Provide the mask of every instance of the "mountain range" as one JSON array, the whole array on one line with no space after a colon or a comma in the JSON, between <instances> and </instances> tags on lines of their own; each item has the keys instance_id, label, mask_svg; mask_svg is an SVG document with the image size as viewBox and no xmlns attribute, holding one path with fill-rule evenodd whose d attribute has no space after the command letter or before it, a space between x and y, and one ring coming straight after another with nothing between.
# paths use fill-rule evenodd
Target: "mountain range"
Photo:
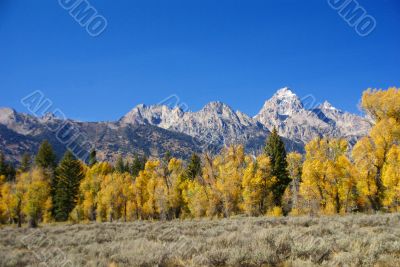
<instances>
[{"instance_id":1,"label":"mountain range","mask_svg":"<svg viewBox=\"0 0 400 267\"><path fill-rule=\"evenodd\" d=\"M136 154L159 157L169 151L176 157L188 158L191 154L204 152L217 153L223 146L231 144L243 144L249 153L260 153L264 146L265 140L275 126L286 144L287 151L303 151L305 144L314 138L323 136L336 137L344 137L352 144L359 138L367 134L371 126L369 119L337 109L327 102L308 108L293 91L286 87L279 90L267 101L256 116L251 117L239 111L235 111L229 106L220 102L211 102L197 112L187 111L177 107L170 107L166 105L138 105L116 122L83 122L71 120L62 120L51 114L40 117L18 112L10 108L0 108L0 149L8 159L17 163L25 152L34 154L44 139L49 140L59 157L68 149L75 149L82 158L86 158L88 149L95 148L99 159L113 161L120 155L125 158L129 158Z\"/></svg>"}]
</instances>

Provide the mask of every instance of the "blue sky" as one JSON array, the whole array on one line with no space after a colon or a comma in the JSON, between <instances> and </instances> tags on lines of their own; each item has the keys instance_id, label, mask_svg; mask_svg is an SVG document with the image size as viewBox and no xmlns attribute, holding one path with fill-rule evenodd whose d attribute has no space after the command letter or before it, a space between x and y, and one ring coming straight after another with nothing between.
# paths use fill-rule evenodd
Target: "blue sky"
<instances>
[{"instance_id":1,"label":"blue sky","mask_svg":"<svg viewBox=\"0 0 400 267\"><path fill-rule=\"evenodd\" d=\"M93 38L59 5L57 0L0 0L0 106L12 107L20 111L27 111L20 103L20 99L35 90L41 90L60 109L70 118L93 121L102 120L116 120L139 103L154 104L174 93L193 110L197 110L210 101L219 100L250 115L255 115L265 102L279 87L290 86L300 97L311 94L320 101L327 100L337 107L355 112L363 89L370 87L400 86L400 3L396 0L358 0L368 13L377 20L377 29L367 37L360 37L328 4L326 0L189 0L152 0L88 1L108 20L108 27L102 35Z\"/></svg>"}]
</instances>

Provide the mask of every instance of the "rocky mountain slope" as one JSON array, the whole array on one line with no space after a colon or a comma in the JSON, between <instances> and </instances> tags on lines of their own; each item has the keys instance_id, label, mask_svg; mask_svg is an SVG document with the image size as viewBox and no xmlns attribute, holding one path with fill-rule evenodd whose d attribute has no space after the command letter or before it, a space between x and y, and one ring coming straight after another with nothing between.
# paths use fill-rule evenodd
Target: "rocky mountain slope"
<instances>
[{"instance_id":1,"label":"rocky mountain slope","mask_svg":"<svg viewBox=\"0 0 400 267\"><path fill-rule=\"evenodd\" d=\"M136 154L158 157L162 157L167 151L171 151L174 156L186 158L194 152L200 153L199 142L190 136L170 131L151 125L122 125L117 122L80 122L69 120L65 121L49 116L42 118L38 118L25 114L18 113L12 109L4 108L0 110L0 149L6 156L10 160L14 162L19 161L23 153L27 152L31 154L35 154L41 142L46 139L51 143L56 152L59 157L68 149L73 150L75 154L82 159L86 159L92 147L96 148L99 159L114 161L120 154L126 158L132 157Z\"/></svg>"},{"instance_id":2,"label":"rocky mountain slope","mask_svg":"<svg viewBox=\"0 0 400 267\"><path fill-rule=\"evenodd\" d=\"M172 131L186 134L193 137L204 145L203 150L212 147L219 148L225 145L236 144L244 144L248 151L255 151L260 149L264 146L265 139L270 133L268 129L253 119L239 111L235 111L227 105L220 102L211 102L198 112L185 112L177 108L170 108L166 106L150 106L140 105L136 107L119 120L122 125L151 125ZM289 141L287 145L291 145Z\"/></svg>"},{"instance_id":3,"label":"rocky mountain slope","mask_svg":"<svg viewBox=\"0 0 400 267\"><path fill-rule=\"evenodd\" d=\"M288 150L302 151L305 143L319 136L346 137L352 142L367 133L370 127L369 123L363 118L337 109L327 102L311 109L305 108L299 97L288 88L279 89L271 99L267 100L259 113L253 118L220 102L211 102L198 112L184 111L178 108L159 105L148 106L138 105L118 121L114 122L81 122L70 120L61 120L51 115L47 115L41 118L17 112L8 108L0 108L0 148L10 160L17 161L24 152L35 153L41 141L47 139L52 143L59 156L68 148L73 148L83 154L93 147L97 149L99 158L103 160L114 160L119 155L130 158L134 154L144 154L152 156L162 156L166 151L170 151L176 156L185 158L189 157L191 153L204 151L217 152L225 145L234 144L244 144L247 152L259 153L262 149L266 139L273 128L277 127L279 134L283 137Z\"/></svg>"},{"instance_id":4,"label":"rocky mountain slope","mask_svg":"<svg viewBox=\"0 0 400 267\"><path fill-rule=\"evenodd\" d=\"M280 135L293 141L305 144L317 137L327 136L330 137L342 137L347 138L351 143L358 139L358 138L367 134L371 126L370 122L365 118L334 108L331 104L326 101L322 104L312 108L308 109L304 106L299 97L288 88L282 88L270 99L266 101L263 107L254 119L261 123L268 129L277 128Z\"/></svg>"}]
</instances>

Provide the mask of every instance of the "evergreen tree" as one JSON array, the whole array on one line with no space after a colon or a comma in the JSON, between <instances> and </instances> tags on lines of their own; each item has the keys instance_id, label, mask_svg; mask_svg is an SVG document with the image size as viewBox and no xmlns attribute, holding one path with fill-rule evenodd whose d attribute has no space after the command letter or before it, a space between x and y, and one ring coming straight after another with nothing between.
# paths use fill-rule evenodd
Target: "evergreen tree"
<instances>
[{"instance_id":1,"label":"evergreen tree","mask_svg":"<svg viewBox=\"0 0 400 267\"><path fill-rule=\"evenodd\" d=\"M119 156L115 165L115 167L114 167L116 172L121 173L129 172L129 165L127 162L126 165L122 157L123 156Z\"/></svg>"},{"instance_id":2,"label":"evergreen tree","mask_svg":"<svg viewBox=\"0 0 400 267\"><path fill-rule=\"evenodd\" d=\"M1 151L0 153L0 176L2 176L6 177L6 181L14 181L15 179L16 172L14 167L11 163L7 163L4 155Z\"/></svg>"},{"instance_id":3,"label":"evergreen tree","mask_svg":"<svg viewBox=\"0 0 400 267\"><path fill-rule=\"evenodd\" d=\"M16 171L14 167L11 163L7 163L9 164L6 164L6 175L7 181L15 181L16 175Z\"/></svg>"},{"instance_id":4,"label":"evergreen tree","mask_svg":"<svg viewBox=\"0 0 400 267\"><path fill-rule=\"evenodd\" d=\"M57 164L56 161L56 156L50 143L46 140L44 141L43 141L36 156L35 161L36 165L42 168L54 170L55 169Z\"/></svg>"},{"instance_id":5,"label":"evergreen tree","mask_svg":"<svg viewBox=\"0 0 400 267\"><path fill-rule=\"evenodd\" d=\"M194 180L197 176L201 174L201 160L199 156L197 154L193 153L190 160L186 170L186 177L190 180Z\"/></svg>"},{"instance_id":6,"label":"evergreen tree","mask_svg":"<svg viewBox=\"0 0 400 267\"><path fill-rule=\"evenodd\" d=\"M90 153L88 163L89 166L91 167L97 163L96 151L94 148Z\"/></svg>"},{"instance_id":7,"label":"evergreen tree","mask_svg":"<svg viewBox=\"0 0 400 267\"><path fill-rule=\"evenodd\" d=\"M7 165L6 163L4 154L1 151L0 153L0 176L2 175L6 176Z\"/></svg>"},{"instance_id":8,"label":"evergreen tree","mask_svg":"<svg viewBox=\"0 0 400 267\"><path fill-rule=\"evenodd\" d=\"M41 144L35 158L35 165L40 168L44 169L47 176L50 181L52 199L54 203L56 188L55 173L54 173L57 166L56 157L56 156L50 143L46 140L44 140ZM54 212L53 210L53 214L54 216Z\"/></svg>"},{"instance_id":9,"label":"evergreen tree","mask_svg":"<svg viewBox=\"0 0 400 267\"><path fill-rule=\"evenodd\" d=\"M286 188L290 184L290 179L287 171L287 167L286 152L284 144L278 133L276 128L274 128L266 143L265 149L265 153L270 159L272 175L276 177L277 181L272 187L274 203L277 206L281 206L281 200Z\"/></svg>"},{"instance_id":10,"label":"evergreen tree","mask_svg":"<svg viewBox=\"0 0 400 267\"><path fill-rule=\"evenodd\" d=\"M22 158L21 163L19 169L20 172L25 172L29 171L29 170L31 167L31 155L29 153L25 153Z\"/></svg>"},{"instance_id":11,"label":"evergreen tree","mask_svg":"<svg viewBox=\"0 0 400 267\"><path fill-rule=\"evenodd\" d=\"M84 175L82 166L79 160L77 160L71 152L67 151L64 156L56 170L56 179L55 194L53 202L54 202L54 216L57 221L66 221L70 213L74 208L76 206L78 197L80 182L83 179Z\"/></svg>"},{"instance_id":12,"label":"evergreen tree","mask_svg":"<svg viewBox=\"0 0 400 267\"><path fill-rule=\"evenodd\" d=\"M135 155L132 163L130 172L133 177L137 177L139 174L139 172L144 170L146 162L147 162L147 158L144 156L145 157L140 157L137 155Z\"/></svg>"}]
</instances>

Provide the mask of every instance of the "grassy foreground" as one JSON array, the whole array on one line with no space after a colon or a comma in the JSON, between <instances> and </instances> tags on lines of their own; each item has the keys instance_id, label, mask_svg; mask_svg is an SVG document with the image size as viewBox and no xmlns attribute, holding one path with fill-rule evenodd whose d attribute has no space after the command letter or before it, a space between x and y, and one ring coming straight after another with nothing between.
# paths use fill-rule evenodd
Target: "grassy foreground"
<instances>
[{"instance_id":1,"label":"grassy foreground","mask_svg":"<svg viewBox=\"0 0 400 267\"><path fill-rule=\"evenodd\" d=\"M78 225L49 225L36 229L4 227L0 230L0 266L53 266L400 266L400 214L386 214L384 215L360 215L313 218L308 217L288 218L249 218L243 217L219 220L195 220L164 222L155 222L113 223Z\"/></svg>"}]
</instances>

